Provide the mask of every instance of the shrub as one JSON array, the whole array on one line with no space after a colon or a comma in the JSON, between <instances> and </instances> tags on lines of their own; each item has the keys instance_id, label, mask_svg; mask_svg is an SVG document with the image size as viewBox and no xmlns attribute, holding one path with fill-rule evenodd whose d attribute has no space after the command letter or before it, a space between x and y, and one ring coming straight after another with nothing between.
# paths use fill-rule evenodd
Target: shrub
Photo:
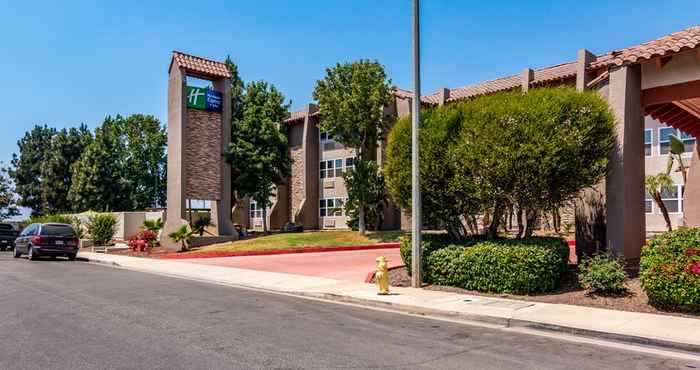
<instances>
[{"instance_id":1,"label":"shrub","mask_svg":"<svg viewBox=\"0 0 700 370\"><path fill-rule=\"evenodd\" d=\"M426 262L431 254L436 251L447 247L451 245L457 245L468 246L473 245L479 240L484 238L481 236L475 236L475 237L460 241L453 240L448 234L424 234L421 238L421 251L423 275L423 282L430 282L430 275L426 272L429 267ZM412 247L411 243L412 239L410 235L408 235L399 237L400 245L400 253L402 260L410 275L412 266Z\"/></svg>"},{"instance_id":2,"label":"shrub","mask_svg":"<svg viewBox=\"0 0 700 370\"><path fill-rule=\"evenodd\" d=\"M693 312L700 312L700 228L693 228L681 227L676 230L667 232L653 239L642 250L640 266L640 280L642 287L647 294L651 304L662 308Z\"/></svg>"},{"instance_id":3,"label":"shrub","mask_svg":"<svg viewBox=\"0 0 700 370\"><path fill-rule=\"evenodd\" d=\"M582 287L590 292L602 293L606 294L623 292L625 289L625 282L628 277L620 260L610 254L600 254L591 258L587 258L583 260L579 267L578 279Z\"/></svg>"},{"instance_id":4,"label":"shrub","mask_svg":"<svg viewBox=\"0 0 700 370\"><path fill-rule=\"evenodd\" d=\"M116 216L110 213L98 213L89 217L88 226L88 231L91 241L96 245L105 245L111 241L116 230L117 223L118 221Z\"/></svg>"},{"instance_id":5,"label":"shrub","mask_svg":"<svg viewBox=\"0 0 700 370\"><path fill-rule=\"evenodd\" d=\"M565 241L555 238L530 238L508 240L504 239L493 241L481 242L471 247L451 246L434 251L428 258L426 271L431 281L436 284L460 287L465 289L486 292L509 293L527 293L551 291L558 287L565 268L563 256ZM566 252L568 259L568 246Z\"/></svg>"},{"instance_id":6,"label":"shrub","mask_svg":"<svg viewBox=\"0 0 700 370\"><path fill-rule=\"evenodd\" d=\"M157 233L150 230L143 230L129 238L128 243L130 249L135 252L139 252L150 251L157 243Z\"/></svg>"}]
</instances>

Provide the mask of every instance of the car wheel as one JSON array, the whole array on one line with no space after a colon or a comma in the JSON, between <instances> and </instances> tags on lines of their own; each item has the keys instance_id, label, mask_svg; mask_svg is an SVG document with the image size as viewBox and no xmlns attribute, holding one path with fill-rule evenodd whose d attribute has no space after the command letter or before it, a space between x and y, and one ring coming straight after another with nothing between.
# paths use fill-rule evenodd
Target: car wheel
<instances>
[{"instance_id":1,"label":"car wheel","mask_svg":"<svg viewBox=\"0 0 700 370\"><path fill-rule=\"evenodd\" d=\"M39 257L34 253L33 247L31 245L28 249L28 259L31 260L35 260Z\"/></svg>"},{"instance_id":2,"label":"car wheel","mask_svg":"<svg viewBox=\"0 0 700 370\"><path fill-rule=\"evenodd\" d=\"M17 249L19 248L15 248L13 257L16 258L20 258L21 256L21 252Z\"/></svg>"},{"instance_id":3,"label":"car wheel","mask_svg":"<svg viewBox=\"0 0 700 370\"><path fill-rule=\"evenodd\" d=\"M67 256L68 260L73 261L77 260L76 259L76 254L70 254L68 255Z\"/></svg>"}]
</instances>

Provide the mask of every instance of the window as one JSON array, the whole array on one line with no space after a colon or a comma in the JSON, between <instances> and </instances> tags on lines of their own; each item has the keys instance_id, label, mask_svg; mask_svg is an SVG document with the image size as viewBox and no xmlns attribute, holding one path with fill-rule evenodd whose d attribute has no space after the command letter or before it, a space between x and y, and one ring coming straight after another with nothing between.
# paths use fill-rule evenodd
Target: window
<instances>
[{"instance_id":1,"label":"window","mask_svg":"<svg viewBox=\"0 0 700 370\"><path fill-rule=\"evenodd\" d=\"M340 198L322 198L319 202L319 211L320 217L343 216L343 211L344 199Z\"/></svg>"},{"instance_id":2,"label":"window","mask_svg":"<svg viewBox=\"0 0 700 370\"><path fill-rule=\"evenodd\" d=\"M328 178L342 177L343 169L343 159L337 159L333 160L320 161L319 171L319 175L321 179Z\"/></svg>"},{"instance_id":3,"label":"window","mask_svg":"<svg viewBox=\"0 0 700 370\"><path fill-rule=\"evenodd\" d=\"M686 133L681 131L681 135L680 137L683 142L684 146L684 152L687 153L692 153L694 149L695 143L696 141L694 136L687 134Z\"/></svg>"},{"instance_id":4,"label":"window","mask_svg":"<svg viewBox=\"0 0 700 370\"><path fill-rule=\"evenodd\" d=\"M673 187L667 188L662 189L661 194L662 201L666 207L669 213L682 213L682 201L683 185L674 185Z\"/></svg>"},{"instance_id":5,"label":"window","mask_svg":"<svg viewBox=\"0 0 700 370\"><path fill-rule=\"evenodd\" d=\"M644 130L644 146L645 156L650 157L648 156L652 156L652 151L653 145L652 147L653 135L653 130L649 129L645 129L647 130Z\"/></svg>"},{"instance_id":6,"label":"window","mask_svg":"<svg viewBox=\"0 0 700 370\"><path fill-rule=\"evenodd\" d=\"M693 151L695 143L695 139L693 136L680 131L680 130L670 127L664 127L659 129L659 154L668 154L670 150L670 136L673 135L681 139L684 145L684 153L690 153Z\"/></svg>"},{"instance_id":7,"label":"window","mask_svg":"<svg viewBox=\"0 0 700 370\"><path fill-rule=\"evenodd\" d=\"M345 159L345 170L353 170L355 166L356 158L354 157L349 157Z\"/></svg>"},{"instance_id":8,"label":"window","mask_svg":"<svg viewBox=\"0 0 700 370\"><path fill-rule=\"evenodd\" d=\"M262 216L263 211L262 207L259 207L255 201L251 199L250 204L250 218L253 219L262 219L263 215Z\"/></svg>"},{"instance_id":9,"label":"window","mask_svg":"<svg viewBox=\"0 0 700 370\"><path fill-rule=\"evenodd\" d=\"M653 200L648 193L648 192L645 191L645 198L644 202L645 208L645 213L648 214L653 214Z\"/></svg>"},{"instance_id":10,"label":"window","mask_svg":"<svg viewBox=\"0 0 700 370\"><path fill-rule=\"evenodd\" d=\"M320 145L323 150L331 150L340 148L344 147L341 144L336 142L331 134L326 132L320 132L319 137L320 141Z\"/></svg>"}]
</instances>

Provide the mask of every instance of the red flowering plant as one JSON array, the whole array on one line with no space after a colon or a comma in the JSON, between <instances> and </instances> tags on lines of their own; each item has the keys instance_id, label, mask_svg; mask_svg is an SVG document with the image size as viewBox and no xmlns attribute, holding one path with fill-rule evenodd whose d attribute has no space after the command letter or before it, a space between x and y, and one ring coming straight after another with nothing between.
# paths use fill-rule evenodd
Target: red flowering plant
<instances>
[{"instance_id":1,"label":"red flowering plant","mask_svg":"<svg viewBox=\"0 0 700 370\"><path fill-rule=\"evenodd\" d=\"M148 230L142 230L137 233L129 238L128 243L130 249L134 252L149 252L153 247L157 245L157 235L155 232Z\"/></svg>"}]
</instances>

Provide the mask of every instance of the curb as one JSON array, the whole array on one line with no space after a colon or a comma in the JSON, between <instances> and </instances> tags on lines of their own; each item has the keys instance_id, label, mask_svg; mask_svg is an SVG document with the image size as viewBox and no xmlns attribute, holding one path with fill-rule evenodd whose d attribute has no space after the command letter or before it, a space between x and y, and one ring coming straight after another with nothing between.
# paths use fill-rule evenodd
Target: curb
<instances>
[{"instance_id":1,"label":"curb","mask_svg":"<svg viewBox=\"0 0 700 370\"><path fill-rule=\"evenodd\" d=\"M292 248L279 250L253 251L213 252L184 254L173 254L160 257L158 259L184 259L207 258L232 257L251 256L276 255L287 254L312 253L327 252L350 251L381 249L393 249L401 247L399 243L378 243L377 244L350 246L331 246L325 247L321 246Z\"/></svg>"},{"instance_id":2,"label":"curb","mask_svg":"<svg viewBox=\"0 0 700 370\"><path fill-rule=\"evenodd\" d=\"M239 288L311 299L316 299L331 302L337 302L379 309L389 310L414 315L458 321L469 324L469 322L500 326L504 328L522 328L540 332L559 333L584 338L605 340L614 342L652 347L697 355L700 351L700 345L691 344L639 336L606 332L545 323L533 321L484 315L459 313L454 311L440 310L395 303L352 297L331 293L324 293L276 290L264 287L221 282L194 278L191 279L180 275L170 274L154 273L160 275ZM146 273L150 272L142 269L124 267L116 262L78 257L76 260L93 263L115 268L123 268Z\"/></svg>"}]
</instances>

